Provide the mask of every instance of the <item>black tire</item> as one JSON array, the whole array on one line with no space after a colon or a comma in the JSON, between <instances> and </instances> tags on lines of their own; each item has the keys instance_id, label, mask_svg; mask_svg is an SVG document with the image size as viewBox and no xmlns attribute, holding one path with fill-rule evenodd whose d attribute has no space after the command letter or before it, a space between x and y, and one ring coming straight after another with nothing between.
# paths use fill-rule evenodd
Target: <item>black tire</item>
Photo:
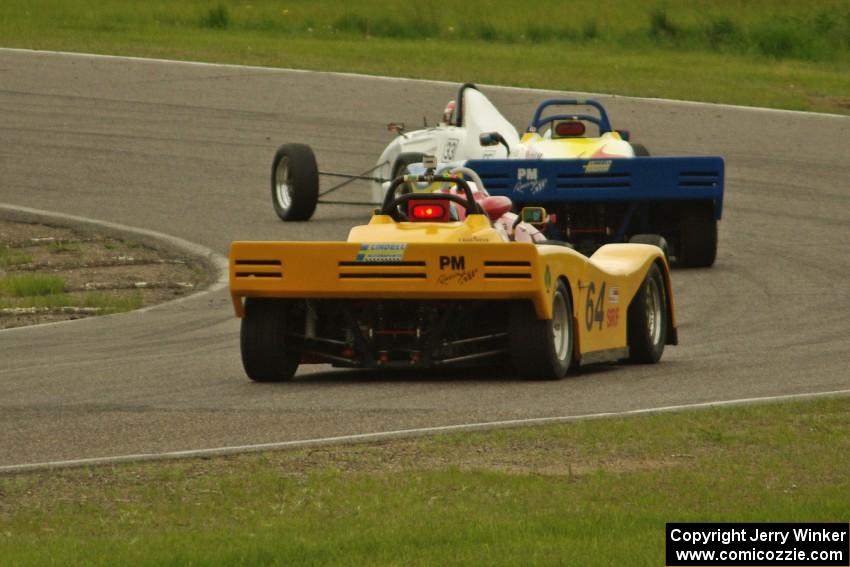
<instances>
[{"instance_id":1,"label":"black tire","mask_svg":"<svg viewBox=\"0 0 850 567\"><path fill-rule=\"evenodd\" d=\"M549 320L538 320L532 302L524 301L513 304L510 312L509 335L512 362L519 376L534 380L546 380L559 379L565 376L572 361L574 334L572 306L569 293L565 284L559 280L553 299L553 318Z\"/></svg>"},{"instance_id":2,"label":"black tire","mask_svg":"<svg viewBox=\"0 0 850 567\"><path fill-rule=\"evenodd\" d=\"M681 240L677 255L677 263L683 267L690 267L695 268L712 266L716 258L718 234L717 229L717 224L711 204L688 208L682 217Z\"/></svg>"},{"instance_id":3,"label":"black tire","mask_svg":"<svg viewBox=\"0 0 850 567\"><path fill-rule=\"evenodd\" d=\"M290 336L290 332L295 329L298 323L303 324L303 315L299 316L295 309L295 304L286 301L267 299L247 298L245 305L245 313L241 325L240 342L243 367L250 380L261 382L277 382L288 381L293 377L301 359L302 343Z\"/></svg>"},{"instance_id":4,"label":"black tire","mask_svg":"<svg viewBox=\"0 0 850 567\"><path fill-rule=\"evenodd\" d=\"M640 144L631 144L633 148L634 153L636 157L649 157L650 153L644 145Z\"/></svg>"},{"instance_id":5,"label":"black tire","mask_svg":"<svg viewBox=\"0 0 850 567\"><path fill-rule=\"evenodd\" d=\"M274 208L277 215L284 221L300 221L309 220L314 213L318 200L319 179L317 163L313 152L309 146L302 144L284 144L278 148L273 161L271 172L271 191Z\"/></svg>"},{"instance_id":6,"label":"black tire","mask_svg":"<svg viewBox=\"0 0 850 567\"><path fill-rule=\"evenodd\" d=\"M653 264L628 308L628 316L627 329L629 349L629 360L634 363L655 363L659 361L663 353L667 338L668 319L667 314L667 291L663 275L657 264Z\"/></svg>"},{"instance_id":7,"label":"black tire","mask_svg":"<svg viewBox=\"0 0 850 567\"><path fill-rule=\"evenodd\" d=\"M423 162L424 153L410 152L400 153L394 162L391 173L391 180L403 174L406 169L410 164Z\"/></svg>"},{"instance_id":8,"label":"black tire","mask_svg":"<svg viewBox=\"0 0 850 567\"><path fill-rule=\"evenodd\" d=\"M636 234L629 239L629 243L649 244L659 247L663 252L665 257L669 262L669 247L667 241L663 236L655 234Z\"/></svg>"}]
</instances>

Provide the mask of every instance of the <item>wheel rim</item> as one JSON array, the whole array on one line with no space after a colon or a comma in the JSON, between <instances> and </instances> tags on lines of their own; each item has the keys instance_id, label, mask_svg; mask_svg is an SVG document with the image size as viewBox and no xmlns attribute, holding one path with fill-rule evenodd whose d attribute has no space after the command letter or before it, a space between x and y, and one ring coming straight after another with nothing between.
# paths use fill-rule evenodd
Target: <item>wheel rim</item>
<instances>
[{"instance_id":1,"label":"wheel rim","mask_svg":"<svg viewBox=\"0 0 850 567\"><path fill-rule=\"evenodd\" d=\"M648 333L651 339L653 345L657 345L660 340L663 323L662 303L659 285L656 278L648 278L646 294L646 308Z\"/></svg>"},{"instance_id":2,"label":"wheel rim","mask_svg":"<svg viewBox=\"0 0 850 567\"><path fill-rule=\"evenodd\" d=\"M553 315L552 322L553 346L558 359L563 361L566 357L569 348L570 334L569 316L567 312L566 301L561 293L556 293L553 302Z\"/></svg>"},{"instance_id":3,"label":"wheel rim","mask_svg":"<svg viewBox=\"0 0 850 567\"><path fill-rule=\"evenodd\" d=\"M283 156L279 161L276 167L275 176L275 192L278 205L284 210L288 210L291 205L291 182L290 175L289 160L287 156Z\"/></svg>"}]
</instances>

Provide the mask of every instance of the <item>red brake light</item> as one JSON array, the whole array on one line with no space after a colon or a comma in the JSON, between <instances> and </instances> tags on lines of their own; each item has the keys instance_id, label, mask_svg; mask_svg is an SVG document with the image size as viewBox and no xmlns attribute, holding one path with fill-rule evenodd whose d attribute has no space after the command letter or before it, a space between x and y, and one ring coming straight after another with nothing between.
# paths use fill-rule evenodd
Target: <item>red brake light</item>
<instances>
[{"instance_id":1,"label":"red brake light","mask_svg":"<svg viewBox=\"0 0 850 567\"><path fill-rule=\"evenodd\" d=\"M555 133L557 137L576 137L583 136L586 130L585 126L582 122L569 120L571 121L564 121L556 123L555 128Z\"/></svg>"},{"instance_id":2,"label":"red brake light","mask_svg":"<svg viewBox=\"0 0 850 567\"><path fill-rule=\"evenodd\" d=\"M409 209L409 216L412 221L447 221L449 217L447 203L439 202L420 202L416 203L412 203Z\"/></svg>"}]
</instances>

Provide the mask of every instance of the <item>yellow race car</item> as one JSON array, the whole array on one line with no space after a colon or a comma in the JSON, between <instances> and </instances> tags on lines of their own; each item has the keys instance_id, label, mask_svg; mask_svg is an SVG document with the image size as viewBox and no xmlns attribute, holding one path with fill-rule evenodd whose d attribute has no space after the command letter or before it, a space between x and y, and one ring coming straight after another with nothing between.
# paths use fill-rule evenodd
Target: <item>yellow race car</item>
<instances>
[{"instance_id":1,"label":"yellow race car","mask_svg":"<svg viewBox=\"0 0 850 567\"><path fill-rule=\"evenodd\" d=\"M666 344L677 344L676 319L668 264L662 248L653 244L629 243L603 245L589 259L562 242L545 240L537 229L547 222L546 210L529 206L516 216L506 196L492 197L460 173L435 174L432 169L424 174L395 178L369 224L352 228L347 242L233 242L230 249L230 289L236 314L241 318L241 352L244 369L251 380L267 382L291 380L300 364L321 363L357 368L488 366L504 368L508 362L521 377L532 379L559 379L572 367L591 362L626 359L636 363L654 363L660 359ZM452 186L452 191L420 192L414 189L424 186Z\"/></svg>"}]
</instances>

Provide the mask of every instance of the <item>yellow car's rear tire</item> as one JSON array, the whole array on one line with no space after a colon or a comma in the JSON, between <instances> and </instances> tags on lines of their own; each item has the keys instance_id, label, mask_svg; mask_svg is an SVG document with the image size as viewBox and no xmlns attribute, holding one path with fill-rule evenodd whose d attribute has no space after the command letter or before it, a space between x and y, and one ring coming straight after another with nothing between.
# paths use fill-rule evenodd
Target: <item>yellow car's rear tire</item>
<instances>
[{"instance_id":1,"label":"yellow car's rear tire","mask_svg":"<svg viewBox=\"0 0 850 567\"><path fill-rule=\"evenodd\" d=\"M531 302L525 301L513 304L510 314L510 326L509 330L511 357L517 373L520 377L533 380L546 380L559 379L565 376L572 361L574 334L571 299L565 283L559 280L553 295L553 316L551 320L539 320Z\"/></svg>"},{"instance_id":2,"label":"yellow car's rear tire","mask_svg":"<svg viewBox=\"0 0 850 567\"><path fill-rule=\"evenodd\" d=\"M250 379L259 382L275 382L288 381L293 377L301 359L302 342L290 335L299 323L299 316L291 302L271 299L246 298L245 313L241 325L240 339L243 368ZM300 315L300 322L303 329L303 315Z\"/></svg>"}]
</instances>

